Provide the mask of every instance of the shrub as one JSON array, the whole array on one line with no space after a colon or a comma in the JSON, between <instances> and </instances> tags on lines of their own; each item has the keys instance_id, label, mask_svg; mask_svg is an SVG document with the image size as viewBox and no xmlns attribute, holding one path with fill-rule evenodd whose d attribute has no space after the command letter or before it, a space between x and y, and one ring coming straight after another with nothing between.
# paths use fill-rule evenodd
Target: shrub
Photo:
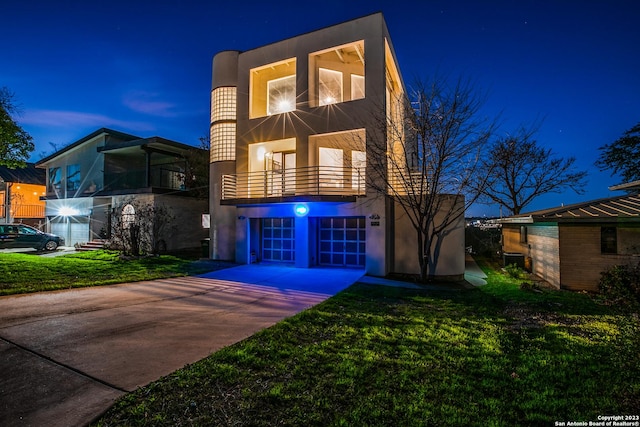
<instances>
[{"instance_id":1,"label":"shrub","mask_svg":"<svg viewBox=\"0 0 640 427\"><path fill-rule=\"evenodd\" d=\"M504 267L505 270L510 277L518 279L525 278L527 273L516 264L509 264Z\"/></svg>"},{"instance_id":2,"label":"shrub","mask_svg":"<svg viewBox=\"0 0 640 427\"><path fill-rule=\"evenodd\" d=\"M599 289L602 295L611 303L626 305L635 305L640 303L640 263L633 265L617 265L610 268L601 273L601 278L599 284Z\"/></svg>"}]
</instances>

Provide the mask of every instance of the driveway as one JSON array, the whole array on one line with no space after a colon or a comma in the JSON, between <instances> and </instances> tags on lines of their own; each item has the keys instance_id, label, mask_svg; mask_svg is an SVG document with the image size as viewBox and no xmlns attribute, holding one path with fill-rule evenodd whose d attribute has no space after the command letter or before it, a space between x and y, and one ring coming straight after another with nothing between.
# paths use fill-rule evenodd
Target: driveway
<instances>
[{"instance_id":1,"label":"driveway","mask_svg":"<svg viewBox=\"0 0 640 427\"><path fill-rule=\"evenodd\" d=\"M324 300L357 281L363 274L363 270L309 269L251 265L225 269L199 276L18 296L0 297L0 426L69 426L86 425L112 405L116 399L124 394L205 357L223 347L230 345Z\"/></svg>"}]
</instances>

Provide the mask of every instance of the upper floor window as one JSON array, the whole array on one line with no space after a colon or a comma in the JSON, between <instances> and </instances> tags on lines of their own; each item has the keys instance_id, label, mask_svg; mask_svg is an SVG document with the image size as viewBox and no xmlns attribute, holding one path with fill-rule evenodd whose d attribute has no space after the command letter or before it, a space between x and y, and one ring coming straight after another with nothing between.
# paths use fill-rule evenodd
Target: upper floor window
<instances>
[{"instance_id":1,"label":"upper floor window","mask_svg":"<svg viewBox=\"0 0 640 427\"><path fill-rule=\"evenodd\" d=\"M249 114L250 118L264 117L264 116L292 111L296 109L296 59L292 58L258 67L250 70L250 87Z\"/></svg>"},{"instance_id":2,"label":"upper floor window","mask_svg":"<svg viewBox=\"0 0 640 427\"><path fill-rule=\"evenodd\" d=\"M327 105L343 101L343 77L341 72L328 69L320 68L319 71L319 105Z\"/></svg>"},{"instance_id":3,"label":"upper floor window","mask_svg":"<svg viewBox=\"0 0 640 427\"><path fill-rule=\"evenodd\" d=\"M237 89L234 87L221 87L214 89L211 93L211 114L210 119L211 123L223 120L236 120L236 95Z\"/></svg>"},{"instance_id":4,"label":"upper floor window","mask_svg":"<svg viewBox=\"0 0 640 427\"><path fill-rule=\"evenodd\" d=\"M364 98L365 96L365 83L364 76L360 75L352 74L351 77L351 98L352 100Z\"/></svg>"},{"instance_id":5,"label":"upper floor window","mask_svg":"<svg viewBox=\"0 0 640 427\"><path fill-rule=\"evenodd\" d=\"M365 72L364 40L334 47L309 54L309 88L310 106L315 107L364 98Z\"/></svg>"},{"instance_id":6,"label":"upper floor window","mask_svg":"<svg viewBox=\"0 0 640 427\"><path fill-rule=\"evenodd\" d=\"M55 192L61 189L62 171L60 167L50 167L49 170L48 191Z\"/></svg>"},{"instance_id":7,"label":"upper floor window","mask_svg":"<svg viewBox=\"0 0 640 427\"><path fill-rule=\"evenodd\" d=\"M294 75L271 80L267 82L267 90L268 94L267 103L267 115L278 114L295 110L295 94L296 88Z\"/></svg>"},{"instance_id":8,"label":"upper floor window","mask_svg":"<svg viewBox=\"0 0 640 427\"><path fill-rule=\"evenodd\" d=\"M236 136L236 119L237 89L234 87L220 87L213 90L211 94L211 117L210 140L210 162L229 160L235 160Z\"/></svg>"},{"instance_id":9,"label":"upper floor window","mask_svg":"<svg viewBox=\"0 0 640 427\"><path fill-rule=\"evenodd\" d=\"M76 191L80 189L81 181L80 165L68 165L66 169L67 174L66 175L66 181L67 191Z\"/></svg>"}]
</instances>

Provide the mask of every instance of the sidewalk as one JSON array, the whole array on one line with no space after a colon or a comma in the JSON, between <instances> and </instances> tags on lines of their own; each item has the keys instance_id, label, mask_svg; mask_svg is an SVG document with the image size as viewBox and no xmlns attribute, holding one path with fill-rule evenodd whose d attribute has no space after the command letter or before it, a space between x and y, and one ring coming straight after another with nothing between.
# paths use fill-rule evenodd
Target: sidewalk
<instances>
[{"instance_id":1,"label":"sidewalk","mask_svg":"<svg viewBox=\"0 0 640 427\"><path fill-rule=\"evenodd\" d=\"M486 285L487 276L479 267L473 258L470 254L465 254L465 280L471 284L475 286L481 286Z\"/></svg>"}]
</instances>

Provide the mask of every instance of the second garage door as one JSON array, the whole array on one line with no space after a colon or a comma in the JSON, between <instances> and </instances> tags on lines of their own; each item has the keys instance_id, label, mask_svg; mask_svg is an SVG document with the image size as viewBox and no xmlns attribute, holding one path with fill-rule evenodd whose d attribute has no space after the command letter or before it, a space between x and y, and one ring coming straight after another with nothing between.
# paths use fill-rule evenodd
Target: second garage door
<instances>
[{"instance_id":1,"label":"second garage door","mask_svg":"<svg viewBox=\"0 0 640 427\"><path fill-rule=\"evenodd\" d=\"M366 224L365 217L332 217L330 218L320 218L319 237L319 261L320 265L324 265L350 267L365 267L366 233Z\"/></svg>"}]
</instances>

